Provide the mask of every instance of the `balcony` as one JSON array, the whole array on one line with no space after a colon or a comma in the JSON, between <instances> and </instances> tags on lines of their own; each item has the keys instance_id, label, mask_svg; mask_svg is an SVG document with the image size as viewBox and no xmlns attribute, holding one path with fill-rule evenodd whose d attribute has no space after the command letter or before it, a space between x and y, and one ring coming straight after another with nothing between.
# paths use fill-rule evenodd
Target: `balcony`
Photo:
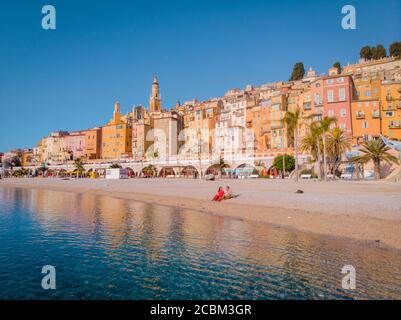
<instances>
[{"instance_id":1,"label":"balcony","mask_svg":"<svg viewBox=\"0 0 401 320\"><path fill-rule=\"evenodd\" d=\"M283 125L281 124L272 124L271 126L271 130L274 130L283 128Z\"/></svg>"},{"instance_id":2,"label":"balcony","mask_svg":"<svg viewBox=\"0 0 401 320\"><path fill-rule=\"evenodd\" d=\"M365 114L362 112L357 112L356 115L356 119L365 119Z\"/></svg>"},{"instance_id":3,"label":"balcony","mask_svg":"<svg viewBox=\"0 0 401 320\"><path fill-rule=\"evenodd\" d=\"M389 125L389 129L401 129L401 123L390 123Z\"/></svg>"}]
</instances>

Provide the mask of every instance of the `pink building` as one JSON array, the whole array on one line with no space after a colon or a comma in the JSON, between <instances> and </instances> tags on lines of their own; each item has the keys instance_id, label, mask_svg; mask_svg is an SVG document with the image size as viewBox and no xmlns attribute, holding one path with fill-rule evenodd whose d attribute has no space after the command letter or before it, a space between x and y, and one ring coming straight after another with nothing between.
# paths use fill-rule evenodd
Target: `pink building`
<instances>
[{"instance_id":1,"label":"pink building","mask_svg":"<svg viewBox=\"0 0 401 320\"><path fill-rule=\"evenodd\" d=\"M86 132L84 131L74 131L65 136L64 139L63 151L67 152L71 155L70 159L73 160L84 157L85 155L86 136Z\"/></svg>"},{"instance_id":2,"label":"pink building","mask_svg":"<svg viewBox=\"0 0 401 320\"><path fill-rule=\"evenodd\" d=\"M323 88L324 116L336 117L338 121L338 126L351 136L352 136L351 104L353 97L354 88L351 76L347 75L331 75L323 78Z\"/></svg>"}]
</instances>

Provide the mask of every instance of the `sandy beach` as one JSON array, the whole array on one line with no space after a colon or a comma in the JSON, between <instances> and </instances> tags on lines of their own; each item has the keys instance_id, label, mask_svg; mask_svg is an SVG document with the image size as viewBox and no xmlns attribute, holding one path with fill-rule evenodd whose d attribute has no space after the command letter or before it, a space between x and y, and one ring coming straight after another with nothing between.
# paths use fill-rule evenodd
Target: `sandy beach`
<instances>
[{"instance_id":1,"label":"sandy beach","mask_svg":"<svg viewBox=\"0 0 401 320\"><path fill-rule=\"evenodd\" d=\"M257 179L253 180L229 180L209 181L186 179L133 179L125 180L79 179L64 180L56 178L40 179L18 179L0 179L0 187L41 188L66 191L92 193L194 210L210 214L216 214L292 228L302 231L338 237L345 237L375 245L386 246L401 249L401 183L363 181L336 181L328 182L302 181L298 183L291 181ZM217 188L229 184L239 197L218 203L210 201ZM305 192L298 194L294 192L299 188Z\"/></svg>"}]
</instances>

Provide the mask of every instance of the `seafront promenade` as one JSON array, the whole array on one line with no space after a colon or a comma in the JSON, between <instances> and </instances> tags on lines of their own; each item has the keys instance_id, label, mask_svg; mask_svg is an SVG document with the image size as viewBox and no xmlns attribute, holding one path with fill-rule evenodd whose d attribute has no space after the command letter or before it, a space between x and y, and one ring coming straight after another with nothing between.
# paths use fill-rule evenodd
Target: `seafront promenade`
<instances>
[{"instance_id":1,"label":"seafront promenade","mask_svg":"<svg viewBox=\"0 0 401 320\"><path fill-rule=\"evenodd\" d=\"M57 178L11 178L0 180L0 188L35 188L104 195L161 205L178 207L184 210L194 210L209 214L233 217L239 219L262 222L335 237L345 237L366 242L370 245L389 246L401 249L401 202L400 183L392 183L381 181L333 181L329 182L303 181L297 183L290 181L258 179L252 180L226 180L208 181L193 179L129 179L125 180L79 179L64 180ZM230 186L237 198L217 203L210 201L219 186ZM304 193L295 193L300 188Z\"/></svg>"}]
</instances>

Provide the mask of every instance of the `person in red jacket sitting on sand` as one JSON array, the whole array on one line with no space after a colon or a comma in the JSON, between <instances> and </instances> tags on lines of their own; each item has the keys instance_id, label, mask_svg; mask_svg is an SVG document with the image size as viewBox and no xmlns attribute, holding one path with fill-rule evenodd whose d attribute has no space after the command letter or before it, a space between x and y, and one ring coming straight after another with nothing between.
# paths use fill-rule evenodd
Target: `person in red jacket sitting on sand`
<instances>
[{"instance_id":1,"label":"person in red jacket sitting on sand","mask_svg":"<svg viewBox=\"0 0 401 320\"><path fill-rule=\"evenodd\" d=\"M224 190L223 187L219 187L219 188L216 194L212 200L213 201L219 201L223 200L225 192L224 194Z\"/></svg>"}]
</instances>

